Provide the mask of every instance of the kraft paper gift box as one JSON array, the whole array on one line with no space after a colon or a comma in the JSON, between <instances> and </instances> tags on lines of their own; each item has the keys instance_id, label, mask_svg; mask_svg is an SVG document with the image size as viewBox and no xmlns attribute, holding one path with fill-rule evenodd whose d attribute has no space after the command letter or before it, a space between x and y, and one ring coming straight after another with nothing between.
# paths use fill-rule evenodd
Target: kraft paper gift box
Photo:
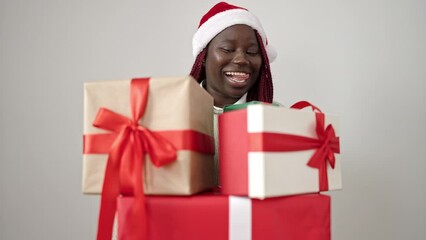
<instances>
[{"instance_id":1,"label":"kraft paper gift box","mask_svg":"<svg viewBox=\"0 0 426 240\"><path fill-rule=\"evenodd\" d=\"M146 106L138 123L141 128L147 129L165 139L177 149L177 159L172 162L161 167L157 167L151 162L150 155L146 154L143 163L143 186L145 194L188 195L213 188L213 170L214 166L213 159L214 150L212 114L213 100L209 94L203 90L195 80L190 77L177 77L175 78L152 78L148 79ZM132 108L140 108L141 100L136 96L131 95L131 88L134 80L129 80L94 82L85 83L84 88L84 144L83 167L83 184L82 188L84 193L97 194L101 192L109 152L118 133L96 127L93 124L101 108L105 108L123 116L132 120L132 111L139 111ZM132 169L131 163L126 163L128 168ZM158 149L163 148L160 142ZM115 120L110 120L113 126ZM125 163L122 167L126 167Z\"/></svg>"},{"instance_id":2,"label":"kraft paper gift box","mask_svg":"<svg viewBox=\"0 0 426 240\"><path fill-rule=\"evenodd\" d=\"M318 112L274 106L265 104L249 104L242 109L226 112L219 116L219 155L220 183L223 194L248 196L261 199L269 197L282 196L331 190L342 189L341 174L341 167L339 150L338 117ZM300 102L304 107L311 106L306 102Z\"/></svg>"},{"instance_id":3,"label":"kraft paper gift box","mask_svg":"<svg viewBox=\"0 0 426 240\"><path fill-rule=\"evenodd\" d=\"M311 194L283 197L271 198L264 200L252 199L245 197L205 194L201 195L164 197L160 196L146 196L147 221L146 225L148 240L230 240L280 240L284 239L299 240L330 240L331 233L330 212L330 197L322 194ZM133 198L121 197L118 201L118 240L131 239L132 231L136 228L144 228L143 224L131 227L127 220L133 202Z\"/></svg>"}]
</instances>

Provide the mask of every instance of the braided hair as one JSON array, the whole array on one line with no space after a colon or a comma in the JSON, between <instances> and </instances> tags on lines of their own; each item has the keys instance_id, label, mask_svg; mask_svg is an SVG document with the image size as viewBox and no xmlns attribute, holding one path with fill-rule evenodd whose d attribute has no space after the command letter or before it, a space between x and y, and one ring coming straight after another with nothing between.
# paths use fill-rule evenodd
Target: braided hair
<instances>
[{"instance_id":1,"label":"braided hair","mask_svg":"<svg viewBox=\"0 0 426 240\"><path fill-rule=\"evenodd\" d=\"M259 34L256 30L254 30L261 50L262 60L262 65L260 71L259 78L248 92L247 95L247 101L260 101L265 102L272 103L273 99L273 84L270 69L269 59L265 48L262 42L261 36ZM205 60L207 52L207 47L205 47L197 56L191 70L190 75L199 83L206 78L205 72L205 68L203 64Z\"/></svg>"}]
</instances>

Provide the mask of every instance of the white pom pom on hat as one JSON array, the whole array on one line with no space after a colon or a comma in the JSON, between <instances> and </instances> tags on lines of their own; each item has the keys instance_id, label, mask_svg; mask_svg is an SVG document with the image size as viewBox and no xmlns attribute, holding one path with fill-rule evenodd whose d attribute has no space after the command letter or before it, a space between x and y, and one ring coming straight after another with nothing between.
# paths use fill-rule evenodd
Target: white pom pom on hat
<instances>
[{"instance_id":1,"label":"white pom pom on hat","mask_svg":"<svg viewBox=\"0 0 426 240\"><path fill-rule=\"evenodd\" d=\"M260 22L256 16L244 8L232 5L225 2L220 2L211 8L201 19L197 32L194 34L192 42L193 48L193 56L197 57L199 53L203 50L214 37L228 27L238 24L242 24L250 26L258 32L262 39L263 44L265 48L270 62L274 61L277 55L276 51L268 43L266 35Z\"/></svg>"}]
</instances>

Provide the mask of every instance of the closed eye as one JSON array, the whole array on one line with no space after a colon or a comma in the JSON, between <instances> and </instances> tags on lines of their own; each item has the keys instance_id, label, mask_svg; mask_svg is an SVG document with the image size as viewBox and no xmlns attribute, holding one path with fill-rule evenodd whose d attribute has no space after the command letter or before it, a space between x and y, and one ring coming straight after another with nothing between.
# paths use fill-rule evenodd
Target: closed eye
<instances>
[{"instance_id":1,"label":"closed eye","mask_svg":"<svg viewBox=\"0 0 426 240\"><path fill-rule=\"evenodd\" d=\"M246 52L248 53L246 54L251 55L255 55L259 54L259 50L250 50Z\"/></svg>"},{"instance_id":2,"label":"closed eye","mask_svg":"<svg viewBox=\"0 0 426 240\"><path fill-rule=\"evenodd\" d=\"M229 53L233 51L233 49L229 48L221 48L222 51L226 53Z\"/></svg>"}]
</instances>

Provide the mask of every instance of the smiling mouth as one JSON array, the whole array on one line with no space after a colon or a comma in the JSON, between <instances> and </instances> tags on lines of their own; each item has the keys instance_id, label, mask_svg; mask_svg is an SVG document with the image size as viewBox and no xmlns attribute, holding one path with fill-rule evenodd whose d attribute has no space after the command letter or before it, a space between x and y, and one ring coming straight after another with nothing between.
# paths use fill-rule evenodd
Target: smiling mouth
<instances>
[{"instance_id":1,"label":"smiling mouth","mask_svg":"<svg viewBox=\"0 0 426 240\"><path fill-rule=\"evenodd\" d=\"M241 72L225 72L225 74L231 82L240 83L245 83L250 78L250 74L249 73Z\"/></svg>"}]
</instances>

